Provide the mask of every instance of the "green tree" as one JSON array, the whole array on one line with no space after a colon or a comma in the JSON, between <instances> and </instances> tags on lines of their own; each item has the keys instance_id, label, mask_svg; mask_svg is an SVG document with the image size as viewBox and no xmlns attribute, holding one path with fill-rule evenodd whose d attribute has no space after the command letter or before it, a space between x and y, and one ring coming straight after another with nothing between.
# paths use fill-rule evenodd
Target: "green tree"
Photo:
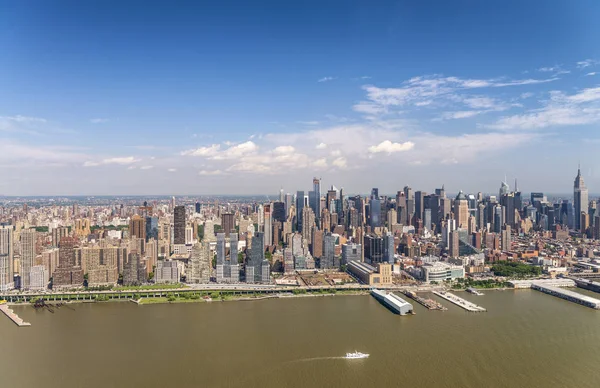
<instances>
[{"instance_id":1,"label":"green tree","mask_svg":"<svg viewBox=\"0 0 600 388\"><path fill-rule=\"evenodd\" d=\"M239 252L238 255L238 263L241 264L244 262L244 256L242 252Z\"/></svg>"}]
</instances>

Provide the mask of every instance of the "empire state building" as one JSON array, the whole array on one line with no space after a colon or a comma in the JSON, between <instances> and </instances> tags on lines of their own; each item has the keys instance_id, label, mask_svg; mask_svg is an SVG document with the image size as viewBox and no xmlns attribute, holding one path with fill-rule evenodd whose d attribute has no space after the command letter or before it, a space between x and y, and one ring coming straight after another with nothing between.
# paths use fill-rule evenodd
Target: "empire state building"
<instances>
[{"instance_id":1,"label":"empire state building","mask_svg":"<svg viewBox=\"0 0 600 388\"><path fill-rule=\"evenodd\" d=\"M575 179L574 184L574 194L575 226L576 230L581 231L581 215L582 211L586 213L588 212L588 190L585 185L584 181L579 168L578 169L578 173Z\"/></svg>"}]
</instances>

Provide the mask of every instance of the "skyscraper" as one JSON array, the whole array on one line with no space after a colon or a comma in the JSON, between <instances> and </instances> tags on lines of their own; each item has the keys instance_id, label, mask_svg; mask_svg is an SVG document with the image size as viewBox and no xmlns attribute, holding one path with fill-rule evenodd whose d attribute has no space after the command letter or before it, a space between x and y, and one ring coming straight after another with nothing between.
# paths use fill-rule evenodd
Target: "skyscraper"
<instances>
[{"instance_id":1,"label":"skyscraper","mask_svg":"<svg viewBox=\"0 0 600 388\"><path fill-rule=\"evenodd\" d=\"M336 237L329 232L324 236L323 247L323 255L321 256L320 265L321 269L330 269L334 267L335 251L335 247Z\"/></svg>"},{"instance_id":2,"label":"skyscraper","mask_svg":"<svg viewBox=\"0 0 600 388\"><path fill-rule=\"evenodd\" d=\"M232 230L235 230L235 223L234 214L232 213L222 213L221 216L221 222L222 230L225 234L226 237L230 237L229 236Z\"/></svg>"},{"instance_id":3,"label":"skyscraper","mask_svg":"<svg viewBox=\"0 0 600 388\"><path fill-rule=\"evenodd\" d=\"M269 203L270 204L265 204L263 208L264 214L264 218L263 216L264 222L264 244L265 246L269 246L273 244L272 227L272 223L271 204Z\"/></svg>"},{"instance_id":4,"label":"skyscraper","mask_svg":"<svg viewBox=\"0 0 600 388\"><path fill-rule=\"evenodd\" d=\"M134 238L146 239L146 219L138 215L133 215L130 221L129 225L129 229L130 237Z\"/></svg>"},{"instance_id":5,"label":"skyscraper","mask_svg":"<svg viewBox=\"0 0 600 388\"><path fill-rule=\"evenodd\" d=\"M235 283L239 282L239 274L238 251L238 234L233 231L230 235L230 254L229 263L230 269L229 273L230 277L229 282Z\"/></svg>"},{"instance_id":6,"label":"skyscraper","mask_svg":"<svg viewBox=\"0 0 600 388\"><path fill-rule=\"evenodd\" d=\"M278 221L282 223L282 224L286 221L286 217L285 206L284 202L275 202L273 203L272 204L272 217L274 221Z\"/></svg>"},{"instance_id":7,"label":"skyscraper","mask_svg":"<svg viewBox=\"0 0 600 388\"><path fill-rule=\"evenodd\" d=\"M578 172L574 182L574 213L575 229L581 231L581 213L583 212L588 213L588 190L585 185L584 181L579 168L578 167Z\"/></svg>"},{"instance_id":8,"label":"skyscraper","mask_svg":"<svg viewBox=\"0 0 600 388\"><path fill-rule=\"evenodd\" d=\"M315 177L313 181L312 202L311 200L310 206L314 213L316 217L316 222L319 226L319 217L321 213L321 180ZM326 205L329 206L329 204Z\"/></svg>"},{"instance_id":9,"label":"skyscraper","mask_svg":"<svg viewBox=\"0 0 600 388\"><path fill-rule=\"evenodd\" d=\"M191 258L188 263L186 282L190 283L210 283L210 268L211 264L210 255L210 245L206 240L205 242L193 244Z\"/></svg>"},{"instance_id":10,"label":"skyscraper","mask_svg":"<svg viewBox=\"0 0 600 388\"><path fill-rule=\"evenodd\" d=\"M217 233L216 254L216 278L217 282L222 282L230 275L226 273L226 264L225 262L226 258L225 253L226 255L225 238L225 233Z\"/></svg>"},{"instance_id":11,"label":"skyscraper","mask_svg":"<svg viewBox=\"0 0 600 388\"><path fill-rule=\"evenodd\" d=\"M374 227L378 227L381 226L381 203L378 197L372 197L369 204L370 206L370 226L374 228Z\"/></svg>"},{"instance_id":12,"label":"skyscraper","mask_svg":"<svg viewBox=\"0 0 600 388\"><path fill-rule=\"evenodd\" d=\"M179 205L174 207L174 244L185 244L185 235L186 217L185 206Z\"/></svg>"},{"instance_id":13,"label":"skyscraper","mask_svg":"<svg viewBox=\"0 0 600 388\"><path fill-rule=\"evenodd\" d=\"M301 232L302 230L302 211L304 207L304 191L297 191L296 198L296 217L297 231Z\"/></svg>"},{"instance_id":14,"label":"skyscraper","mask_svg":"<svg viewBox=\"0 0 600 388\"><path fill-rule=\"evenodd\" d=\"M36 255L35 249L36 241L36 233L35 229L26 229L20 232L21 246L21 269L20 273L21 277L21 289L29 289L30 283L30 272L31 268L34 264L34 260Z\"/></svg>"},{"instance_id":15,"label":"skyscraper","mask_svg":"<svg viewBox=\"0 0 600 388\"><path fill-rule=\"evenodd\" d=\"M13 229L12 225L0 225L0 291L4 292L14 288L13 271Z\"/></svg>"},{"instance_id":16,"label":"skyscraper","mask_svg":"<svg viewBox=\"0 0 600 388\"><path fill-rule=\"evenodd\" d=\"M467 198L461 190L456 198L454 203L455 211L455 215L458 228L467 228L468 224L469 211Z\"/></svg>"},{"instance_id":17,"label":"skyscraper","mask_svg":"<svg viewBox=\"0 0 600 388\"><path fill-rule=\"evenodd\" d=\"M59 264L53 275L53 287L80 286L83 284L83 272L80 266L77 265L75 258L75 244L77 243L77 239L70 237L63 237L59 243Z\"/></svg>"}]
</instances>

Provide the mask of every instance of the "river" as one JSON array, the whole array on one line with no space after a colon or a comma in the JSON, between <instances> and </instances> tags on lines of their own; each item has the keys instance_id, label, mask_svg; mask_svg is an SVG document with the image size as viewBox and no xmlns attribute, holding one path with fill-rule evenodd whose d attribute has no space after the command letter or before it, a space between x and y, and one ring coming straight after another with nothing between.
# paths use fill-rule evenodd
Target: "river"
<instances>
[{"instance_id":1,"label":"river","mask_svg":"<svg viewBox=\"0 0 600 388\"><path fill-rule=\"evenodd\" d=\"M369 296L338 296L279 299L245 302L221 302L139 306L128 302L113 303L78 304L58 309L54 314L27 306L15 306L14 311L33 326L20 329L4 316L0 316L0 386L13 388L28 387L62 388L155 387L458 387L597 387L600 381L600 312L532 290L486 291L484 297L463 293L459 295L488 309L483 313L469 313L441 299L430 296L448 307L448 311L429 311L412 301L417 315L403 317L393 314ZM353 350L371 353L370 359L346 360L340 357ZM600 294L577 290L596 297Z\"/></svg>"}]
</instances>

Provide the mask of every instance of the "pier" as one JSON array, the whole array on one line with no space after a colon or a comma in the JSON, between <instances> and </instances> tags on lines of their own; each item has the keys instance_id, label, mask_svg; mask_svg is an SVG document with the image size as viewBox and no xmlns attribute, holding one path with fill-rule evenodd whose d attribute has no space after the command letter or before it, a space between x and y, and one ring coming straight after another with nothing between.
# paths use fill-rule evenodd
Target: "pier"
<instances>
[{"instance_id":1,"label":"pier","mask_svg":"<svg viewBox=\"0 0 600 388\"><path fill-rule=\"evenodd\" d=\"M436 310L445 311L448 309L438 302L435 301L431 299L428 299L418 296L415 292L406 290L407 291L403 291L403 294L410 298L414 300L425 307L430 310Z\"/></svg>"},{"instance_id":2,"label":"pier","mask_svg":"<svg viewBox=\"0 0 600 388\"><path fill-rule=\"evenodd\" d=\"M20 327L31 326L31 324L27 322L25 322L16 314L15 314L13 310L9 308L6 304L2 304L1 306L0 304L0 310L18 326Z\"/></svg>"},{"instance_id":3,"label":"pier","mask_svg":"<svg viewBox=\"0 0 600 388\"><path fill-rule=\"evenodd\" d=\"M391 292L387 293L381 290L373 289L370 294L382 304L393 312L400 315L414 314L413 307L412 305L396 295Z\"/></svg>"},{"instance_id":4,"label":"pier","mask_svg":"<svg viewBox=\"0 0 600 388\"><path fill-rule=\"evenodd\" d=\"M468 311L473 312L483 312L488 311L482 307L470 302L455 295L447 292L443 292L433 291L434 294Z\"/></svg>"},{"instance_id":5,"label":"pier","mask_svg":"<svg viewBox=\"0 0 600 388\"><path fill-rule=\"evenodd\" d=\"M577 287L592 291L598 293L600 293L600 283L598 282L586 279L573 278L573 280L577 286Z\"/></svg>"},{"instance_id":6,"label":"pier","mask_svg":"<svg viewBox=\"0 0 600 388\"><path fill-rule=\"evenodd\" d=\"M544 285L537 283L533 283L531 286L532 289L540 291L550 295L583 305L584 306L596 309L600 309L600 300L568 290L563 289L556 287Z\"/></svg>"}]
</instances>

